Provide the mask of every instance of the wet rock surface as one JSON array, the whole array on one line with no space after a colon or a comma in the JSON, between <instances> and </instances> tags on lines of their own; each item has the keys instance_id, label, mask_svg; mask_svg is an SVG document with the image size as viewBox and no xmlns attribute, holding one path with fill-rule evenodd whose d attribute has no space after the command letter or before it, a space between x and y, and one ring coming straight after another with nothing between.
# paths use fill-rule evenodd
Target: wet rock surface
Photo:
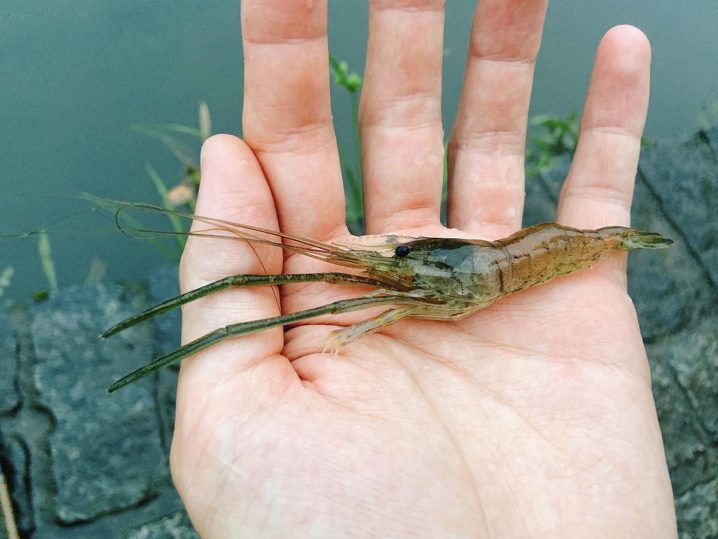
<instances>
[{"instance_id":1,"label":"wet rock surface","mask_svg":"<svg viewBox=\"0 0 718 539\"><path fill-rule=\"evenodd\" d=\"M0 377L0 413L6 413L11 411L19 404L19 398L16 386L17 384L17 341L7 313L0 312L0 369L3 373Z\"/></svg>"},{"instance_id":2,"label":"wet rock surface","mask_svg":"<svg viewBox=\"0 0 718 539\"><path fill-rule=\"evenodd\" d=\"M152 319L159 346L157 351L161 354L165 354L173 350L179 345L180 339L181 318L179 308ZM152 304L160 303L179 295L178 278L178 270L176 266L167 265L161 268L148 279L150 299Z\"/></svg>"},{"instance_id":3,"label":"wet rock surface","mask_svg":"<svg viewBox=\"0 0 718 539\"><path fill-rule=\"evenodd\" d=\"M676 503L679 530L682 539L713 539L718 537L718 478L714 480L697 486L684 495L677 498Z\"/></svg>"},{"instance_id":4,"label":"wet rock surface","mask_svg":"<svg viewBox=\"0 0 718 539\"><path fill-rule=\"evenodd\" d=\"M0 464L14 508L13 523L18 530L28 535L34 528L32 505L30 494L27 484L29 479L29 452L23 440L14 435L5 438L0 434ZM2 526L4 517L0 515L0 539L7 536L2 534L6 532L7 526Z\"/></svg>"},{"instance_id":5,"label":"wet rock surface","mask_svg":"<svg viewBox=\"0 0 718 539\"><path fill-rule=\"evenodd\" d=\"M703 427L703 416L708 413L698 413L691 404L685 389L681 386L670 367L664 363L660 353L660 345L649 347L648 352L652 362L651 366L654 394L672 483L675 496L681 496L710 478L718 477L718 456L716 450L716 441L711 439Z\"/></svg>"},{"instance_id":6,"label":"wet rock surface","mask_svg":"<svg viewBox=\"0 0 718 539\"><path fill-rule=\"evenodd\" d=\"M172 486L167 466L173 421L176 371L171 370L107 396L106 385L139 365L176 347L180 336L177 312L118 335L102 344L97 338L100 331L123 317L177 294L175 268L165 268L150 278L146 286L92 285L72 287L54 294L48 302L32 308L0 312L0 463L9 482L19 527L24 537L122 537L143 538L196 537ZM718 220L714 219L718 189L718 130L712 129L681 140L656 141L642 156L636 186L633 226L662 232L679 241L672 249L629 257L629 290L635 301L651 364L655 397L675 494L680 533L684 539L718 537L718 290ZM557 195L571 161L560 158L553 169L527 181L526 224L554 220Z\"/></svg>"},{"instance_id":7,"label":"wet rock surface","mask_svg":"<svg viewBox=\"0 0 718 539\"><path fill-rule=\"evenodd\" d=\"M184 512L177 512L145 524L133 530L128 531L127 539L164 539L168 538L179 539L195 539L198 537L192 528L189 520L187 516Z\"/></svg>"},{"instance_id":8,"label":"wet rock surface","mask_svg":"<svg viewBox=\"0 0 718 539\"><path fill-rule=\"evenodd\" d=\"M673 222L680 233L680 240L688 246L695 258L694 262L709 276L715 286L718 282L718 219L716 219L716 188L718 184L718 127L706 131L702 130L686 140L678 142L672 139L656 141L649 151L645 152L639 168L639 178L646 183L653 192L662 209L666 220Z\"/></svg>"},{"instance_id":9,"label":"wet rock surface","mask_svg":"<svg viewBox=\"0 0 718 539\"><path fill-rule=\"evenodd\" d=\"M694 328L689 328L664 341L661 354L672 368L677 381L686 391L686 395L694 410L713 412L700 416L702 426L712 440L718 441L718 384L716 384L716 375L718 371L718 315L701 320ZM684 361L687 356L692 361Z\"/></svg>"},{"instance_id":10,"label":"wet rock surface","mask_svg":"<svg viewBox=\"0 0 718 539\"><path fill-rule=\"evenodd\" d=\"M17 366L16 383L23 403L0 415L1 444L0 455L4 472L10 485L19 528L25 537L123 537L159 515L181 511L181 504L171 484L168 468L168 449L162 411L158 401L159 375L109 395L106 389L111 382L154 357L161 348L152 323L139 326L103 342L98 337L102 330L145 307L149 300L145 288L113 285L85 285L70 287L53 294L49 300L16 316L8 330L18 328L13 358ZM181 519L174 528L184 525L190 533L192 528Z\"/></svg>"},{"instance_id":11,"label":"wet rock surface","mask_svg":"<svg viewBox=\"0 0 718 539\"><path fill-rule=\"evenodd\" d=\"M112 395L107 395L108 382L149 361L154 349L154 337L149 326L134 328L103 343L97 336L114 322L133 314L120 287L91 287L72 287L64 290L36 309L32 324L33 346L39 360L34 367L34 385L38 392L38 402L52 415L54 426L48 440L56 489L55 516L65 524L90 520L100 515L141 503L153 494L153 484L163 478L156 471L164 469L164 449L157 438L158 415L152 393L153 380L142 381Z\"/></svg>"}]
</instances>

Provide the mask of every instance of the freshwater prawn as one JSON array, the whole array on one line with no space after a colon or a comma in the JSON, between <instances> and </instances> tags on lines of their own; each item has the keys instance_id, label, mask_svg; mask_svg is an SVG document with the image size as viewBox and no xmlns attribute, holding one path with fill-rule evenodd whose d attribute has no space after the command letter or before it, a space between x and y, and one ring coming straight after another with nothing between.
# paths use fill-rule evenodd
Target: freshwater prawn
<instances>
[{"instance_id":1,"label":"freshwater prawn","mask_svg":"<svg viewBox=\"0 0 718 539\"><path fill-rule=\"evenodd\" d=\"M374 289L359 297L341 300L299 312L233 324L215 330L141 367L112 384L108 391L114 391L225 339L330 314L337 314L380 306L388 307L384 312L348 327L331 332L327 341L327 348L336 350L402 319L460 320L506 296L578 270L591 268L605 252L665 248L672 244L672 240L657 233L616 226L606 227L595 230L581 230L552 223L533 225L503 239L492 241L450 238L412 237L397 235L366 236L341 243L324 243L312 239L253 226L179 212L147 204L121 204L115 215L115 220L122 231L130 235L120 221L121 213L129 208L179 215L207 225L206 229L185 233L189 235L241 240L256 245L269 245L343 267L359 270L358 274L343 272L288 274L242 274L229 276L166 301L116 324L101 335L107 338L150 318L202 297L232 287L269 286L297 283L318 282L342 285L368 285ZM135 228L134 233L148 234L156 231Z\"/></svg>"}]
</instances>

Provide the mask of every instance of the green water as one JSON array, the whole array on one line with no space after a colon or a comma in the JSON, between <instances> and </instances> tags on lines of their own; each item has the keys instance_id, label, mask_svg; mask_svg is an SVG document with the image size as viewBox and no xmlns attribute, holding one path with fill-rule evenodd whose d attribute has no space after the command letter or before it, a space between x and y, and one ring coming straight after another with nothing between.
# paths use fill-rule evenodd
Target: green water
<instances>
[{"instance_id":1,"label":"green water","mask_svg":"<svg viewBox=\"0 0 718 539\"><path fill-rule=\"evenodd\" d=\"M129 130L137 122L195 123L197 102L205 99L212 110L215 131L239 132L242 78L238 3L234 0L156 0L151 2L95 0L0 0L0 165L0 231L28 230L67 214L83 205L64 196L87 191L110 198L152 201L157 199L144 168L148 162L169 179L177 176L180 168L170 154L158 143ZM550 7L534 90L532 112L566 114L581 107L595 47L601 35L614 24L631 23L645 30L653 44L653 87L647 131L650 137L678 135L693 130L703 106L718 99L718 4L713 0L695 0L682 4L667 1L610 0L594 1L556 2ZM130 279L146 275L164 260L150 246L105 233L112 226L89 216L65 227L89 229L98 234L60 235L51 240L60 286L85 280L93 257L108 264L108 277ZM473 1L449 0L446 24L444 108L448 133L459 93ZM333 0L330 6L330 41L332 52L358 70L362 69L367 19L365 1ZM10 264L17 272L4 297L26 302L33 291L46 287L33 240L0 241L0 271ZM335 91L335 114L340 140L349 141L348 104L343 94Z\"/></svg>"}]
</instances>

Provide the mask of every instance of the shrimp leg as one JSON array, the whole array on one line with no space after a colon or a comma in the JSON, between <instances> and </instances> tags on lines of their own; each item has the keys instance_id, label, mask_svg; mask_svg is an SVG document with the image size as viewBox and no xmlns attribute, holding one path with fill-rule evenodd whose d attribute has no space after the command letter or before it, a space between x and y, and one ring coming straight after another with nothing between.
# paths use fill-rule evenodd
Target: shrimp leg
<instances>
[{"instance_id":1,"label":"shrimp leg","mask_svg":"<svg viewBox=\"0 0 718 539\"><path fill-rule=\"evenodd\" d=\"M343 346L352 343L366 335L396 322L402 319L413 315L421 307L417 306L411 306L402 308L390 309L376 316L342 329L331 332L327 341L325 351L330 351L337 352Z\"/></svg>"},{"instance_id":2,"label":"shrimp leg","mask_svg":"<svg viewBox=\"0 0 718 539\"><path fill-rule=\"evenodd\" d=\"M163 302L116 324L101 334L102 339L108 338L124 330L155 316L165 313L184 304L230 287L268 286L304 282L324 282L334 284L363 284L378 286L385 284L380 280L363 276L336 272L300 274L238 274L221 279Z\"/></svg>"},{"instance_id":3,"label":"shrimp leg","mask_svg":"<svg viewBox=\"0 0 718 539\"><path fill-rule=\"evenodd\" d=\"M229 337L242 335L256 332L266 329L329 314L337 314L376 306L392 304L404 304L415 305L419 301L409 297L403 298L395 296L385 297L378 297L366 296L357 298L337 301L326 305L290 314L233 324L213 331L185 345L170 353L160 357L120 379L110 386L108 391L113 392L160 369L195 353Z\"/></svg>"}]
</instances>

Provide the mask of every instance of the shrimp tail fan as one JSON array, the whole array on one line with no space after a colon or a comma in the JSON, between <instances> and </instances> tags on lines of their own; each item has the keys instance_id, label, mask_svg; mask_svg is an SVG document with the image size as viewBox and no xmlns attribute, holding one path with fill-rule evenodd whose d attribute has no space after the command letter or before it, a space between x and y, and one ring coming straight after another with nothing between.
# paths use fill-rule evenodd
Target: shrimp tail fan
<instances>
[{"instance_id":1,"label":"shrimp tail fan","mask_svg":"<svg viewBox=\"0 0 718 539\"><path fill-rule=\"evenodd\" d=\"M598 230L602 235L612 242L615 249L629 251L644 249L659 249L666 248L672 245L675 241L658 233L625 228L621 227L608 227Z\"/></svg>"}]
</instances>

